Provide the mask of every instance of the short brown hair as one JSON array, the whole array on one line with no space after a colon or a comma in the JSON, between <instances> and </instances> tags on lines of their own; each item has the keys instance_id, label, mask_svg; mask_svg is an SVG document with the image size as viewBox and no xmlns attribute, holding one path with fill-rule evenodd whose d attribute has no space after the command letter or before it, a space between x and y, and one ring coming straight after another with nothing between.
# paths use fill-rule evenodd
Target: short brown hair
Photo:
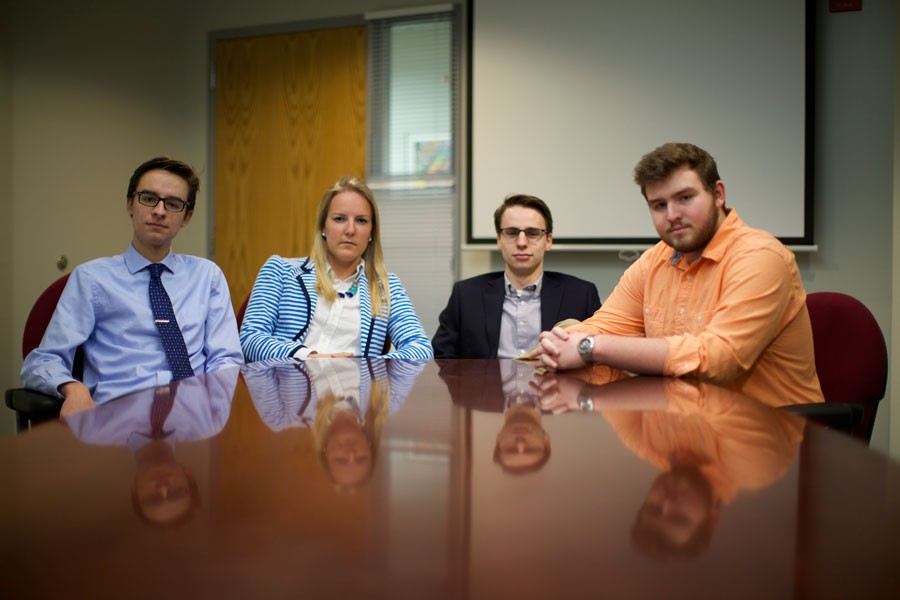
<instances>
[{"instance_id":1,"label":"short brown hair","mask_svg":"<svg viewBox=\"0 0 900 600\"><path fill-rule=\"evenodd\" d=\"M547 234L552 234L553 228L553 219L549 208L544 201L535 196L520 194L511 194L506 197L501 205L494 211L494 219L496 234L500 234L502 216L507 209L512 206L519 206L532 209L536 211L544 217Z\"/></svg>"},{"instance_id":2,"label":"short brown hair","mask_svg":"<svg viewBox=\"0 0 900 600\"><path fill-rule=\"evenodd\" d=\"M166 156L161 156L146 161L136 168L129 181L126 199L132 199L137 191L136 187L141 177L149 171L158 169L167 171L184 179L188 186L188 197L184 199L187 203L188 212L193 211L199 186L199 177L190 165L182 161Z\"/></svg>"},{"instance_id":3,"label":"short brown hair","mask_svg":"<svg viewBox=\"0 0 900 600\"><path fill-rule=\"evenodd\" d=\"M716 184L720 179L715 160L708 152L690 143L665 143L643 156L634 169L634 182L640 186L642 195L646 198L645 188L649 184L656 183L666 180L677 170L686 165L698 175L705 189L715 196L716 192Z\"/></svg>"}]
</instances>

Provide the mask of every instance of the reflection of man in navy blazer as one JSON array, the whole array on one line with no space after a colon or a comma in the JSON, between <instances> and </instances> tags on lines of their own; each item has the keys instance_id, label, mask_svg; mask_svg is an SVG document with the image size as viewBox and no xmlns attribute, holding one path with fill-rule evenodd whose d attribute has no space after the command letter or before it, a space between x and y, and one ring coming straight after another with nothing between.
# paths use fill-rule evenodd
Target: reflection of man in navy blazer
<instances>
[{"instance_id":1,"label":"reflection of man in navy blazer","mask_svg":"<svg viewBox=\"0 0 900 600\"><path fill-rule=\"evenodd\" d=\"M539 332L551 329L554 324L569 318L582 320L592 315L601 305L595 284L565 274L543 270L544 253L552 247L552 215L544 202L535 196L512 195L495 211L494 218L498 247L506 264L505 271L481 275L458 282L454 285L448 304L439 317L439 327L432 342L436 358L514 358L538 343Z\"/></svg>"}]
</instances>

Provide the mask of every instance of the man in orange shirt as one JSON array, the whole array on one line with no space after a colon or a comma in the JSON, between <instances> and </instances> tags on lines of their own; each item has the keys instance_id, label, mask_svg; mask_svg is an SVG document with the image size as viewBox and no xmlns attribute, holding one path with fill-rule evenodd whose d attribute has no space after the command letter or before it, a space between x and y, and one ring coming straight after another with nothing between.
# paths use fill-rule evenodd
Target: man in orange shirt
<instances>
[{"instance_id":1,"label":"man in orange shirt","mask_svg":"<svg viewBox=\"0 0 900 600\"><path fill-rule=\"evenodd\" d=\"M707 152L691 144L668 143L645 155L634 169L634 178L647 202L660 242L629 267L607 301L592 317L567 330L557 327L540 335L541 343L530 355L551 370L583 367L587 363L600 363L635 373L687 376L723 384L757 398L782 398L784 403L824 401L815 369L811 326L805 302L806 295L793 254L770 234L744 225L734 209L726 208L725 183L720 179L714 159Z\"/></svg>"}]
</instances>

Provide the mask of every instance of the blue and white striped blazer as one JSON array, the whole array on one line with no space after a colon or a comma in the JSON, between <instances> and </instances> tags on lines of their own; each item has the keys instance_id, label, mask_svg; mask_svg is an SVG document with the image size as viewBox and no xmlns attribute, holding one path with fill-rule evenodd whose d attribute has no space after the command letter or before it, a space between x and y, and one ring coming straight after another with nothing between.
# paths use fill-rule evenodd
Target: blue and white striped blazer
<instances>
[{"instance_id":1,"label":"blue and white striped blazer","mask_svg":"<svg viewBox=\"0 0 900 600\"><path fill-rule=\"evenodd\" d=\"M301 347L316 309L317 297L314 261L309 257L292 259L274 255L262 266L254 285L240 331L241 346L247 361L252 362L267 359L287 359ZM362 357L380 357L388 334L395 350L382 357L427 360L433 357L433 350L409 298L397 275L389 273L390 313L386 321L382 315L373 319L368 283L364 272L357 283L360 302L360 347L355 354Z\"/></svg>"}]
</instances>

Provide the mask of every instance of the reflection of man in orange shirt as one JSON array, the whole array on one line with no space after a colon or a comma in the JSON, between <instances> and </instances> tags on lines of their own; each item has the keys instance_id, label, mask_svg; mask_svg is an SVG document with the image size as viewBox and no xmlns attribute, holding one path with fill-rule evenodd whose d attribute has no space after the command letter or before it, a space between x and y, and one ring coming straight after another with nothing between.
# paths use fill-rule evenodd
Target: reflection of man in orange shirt
<instances>
[{"instance_id":1,"label":"reflection of man in orange shirt","mask_svg":"<svg viewBox=\"0 0 900 600\"><path fill-rule=\"evenodd\" d=\"M555 328L541 334L541 347L531 354L551 370L577 368L593 361L637 373L688 376L725 385L757 398L780 397L786 402L819 402L823 399L815 369L811 327L805 301L806 296L793 254L771 235L743 224L736 211L725 207L725 187L712 156L692 144L665 144L643 157L635 169L635 179L645 197L655 227L662 241L644 253L626 272L604 305L591 317L570 329Z\"/></svg>"},{"instance_id":2,"label":"reflection of man in orange shirt","mask_svg":"<svg viewBox=\"0 0 900 600\"><path fill-rule=\"evenodd\" d=\"M641 549L654 556L694 555L706 548L718 521L720 506L731 501L740 491L760 489L768 486L785 474L802 439L803 419L772 409L751 399L716 386L690 383L675 379L660 379L657 384L661 390L653 396L664 398L665 408L661 410L609 411L603 413L626 447L664 472L653 483L639 512L633 530L634 543ZM609 386L621 386L625 392L629 381ZM632 400L642 401L629 391Z\"/></svg>"},{"instance_id":3,"label":"reflection of man in orange shirt","mask_svg":"<svg viewBox=\"0 0 900 600\"><path fill-rule=\"evenodd\" d=\"M639 512L633 530L634 543L642 550L657 557L694 555L706 548L717 523L721 504L730 502L740 491L765 488L785 474L802 439L804 419L771 408L746 396L718 386L672 378L632 377L603 365L596 365L588 369L543 375L538 387L542 409L557 413L578 410L601 411L626 447L663 471L653 483Z\"/></svg>"}]
</instances>

